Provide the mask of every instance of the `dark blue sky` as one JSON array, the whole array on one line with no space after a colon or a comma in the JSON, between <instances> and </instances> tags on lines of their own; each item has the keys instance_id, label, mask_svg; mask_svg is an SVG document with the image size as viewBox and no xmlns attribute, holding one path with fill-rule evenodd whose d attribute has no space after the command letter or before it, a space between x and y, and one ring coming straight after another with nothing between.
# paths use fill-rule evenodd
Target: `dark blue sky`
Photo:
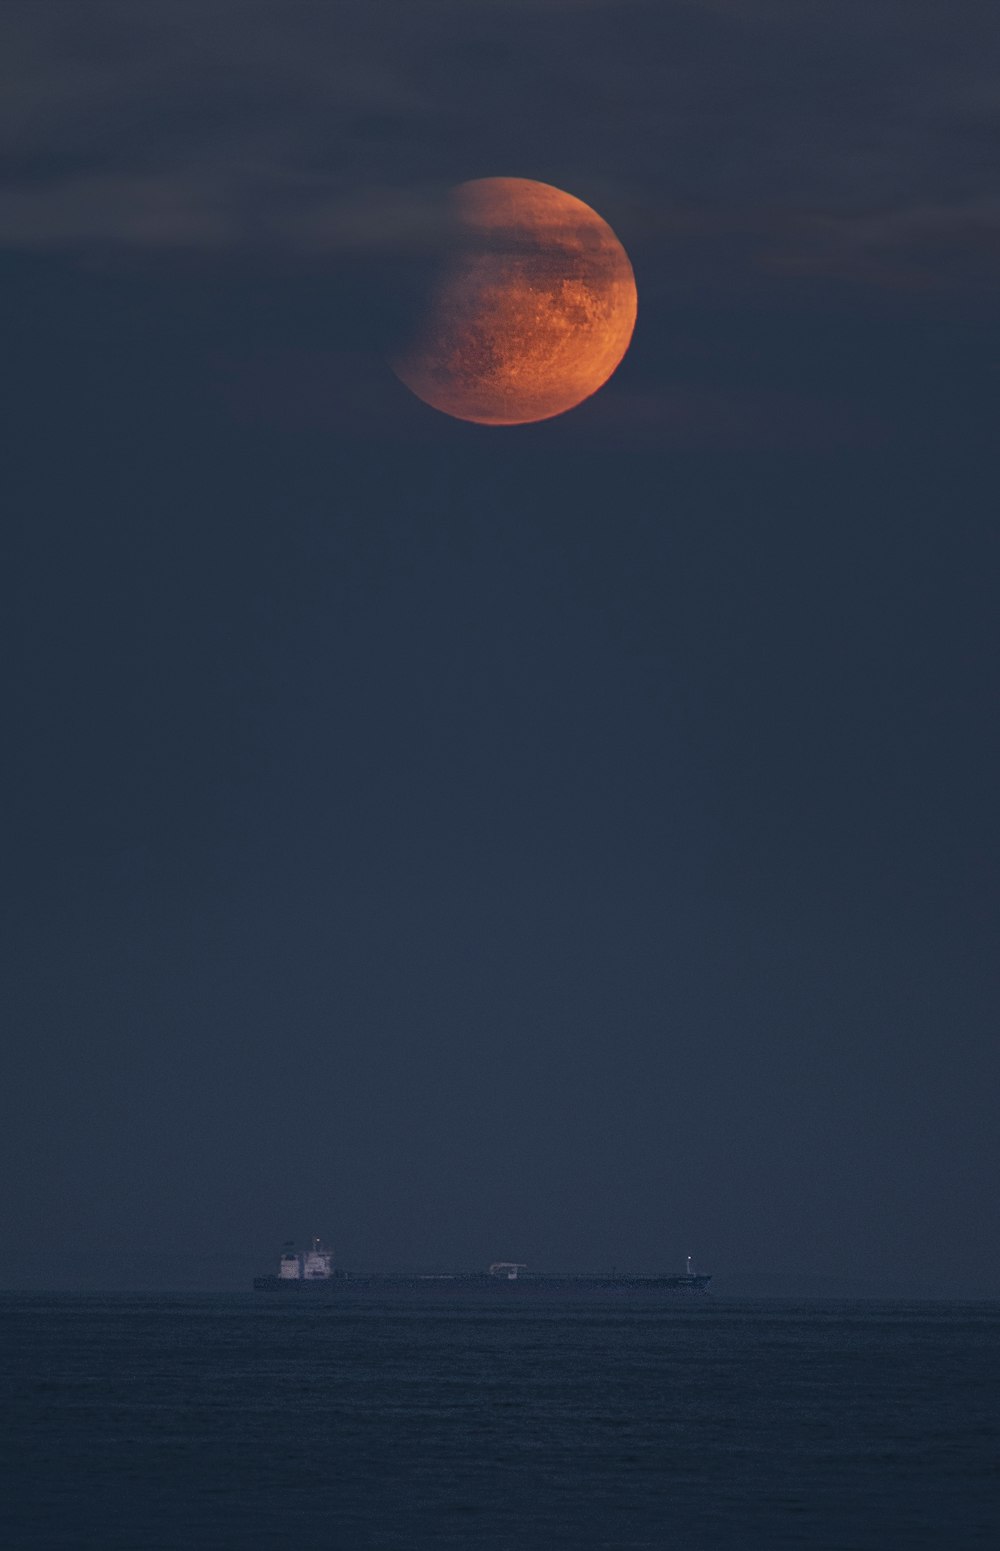
<instances>
[{"instance_id":1,"label":"dark blue sky","mask_svg":"<svg viewBox=\"0 0 1000 1551\"><path fill-rule=\"evenodd\" d=\"M0 192L4 312L7 840L8 1208L0 1280L47 1283L54 1244L92 1281L120 1250L264 1259L285 1235L328 1234L349 1265L678 1266L689 1249L716 1274L864 1275L977 1292L1000 1290L995 1219L998 791L997 468L1000 56L992 4L528 0L318 5L8 2L0 10L0 70L9 111ZM635 343L610 385L573 414L535 427L489 430L449 420L413 400L384 365L424 259L432 204L452 181L492 174L543 178L593 203L628 247L640 292Z\"/></svg>"}]
</instances>

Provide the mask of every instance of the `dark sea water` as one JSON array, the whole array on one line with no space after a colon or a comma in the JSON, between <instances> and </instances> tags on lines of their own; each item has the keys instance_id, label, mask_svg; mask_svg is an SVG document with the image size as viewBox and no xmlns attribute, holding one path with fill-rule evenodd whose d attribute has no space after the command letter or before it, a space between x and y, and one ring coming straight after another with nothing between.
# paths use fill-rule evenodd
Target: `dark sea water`
<instances>
[{"instance_id":1,"label":"dark sea water","mask_svg":"<svg viewBox=\"0 0 1000 1551\"><path fill-rule=\"evenodd\" d=\"M150 1551L156 1548L512 1548L833 1548L1000 1547L1000 1304L735 1302L704 1297L667 1303L514 1300L353 1305L247 1297L8 1296L0 1300L0 1369L2 1375L0 1547Z\"/></svg>"}]
</instances>

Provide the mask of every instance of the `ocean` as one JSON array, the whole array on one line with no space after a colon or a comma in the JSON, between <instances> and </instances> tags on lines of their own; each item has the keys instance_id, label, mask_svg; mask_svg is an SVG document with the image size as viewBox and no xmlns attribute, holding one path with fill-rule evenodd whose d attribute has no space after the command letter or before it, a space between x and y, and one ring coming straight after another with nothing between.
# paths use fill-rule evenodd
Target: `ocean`
<instances>
[{"instance_id":1,"label":"ocean","mask_svg":"<svg viewBox=\"0 0 1000 1551\"><path fill-rule=\"evenodd\" d=\"M848 1551L1000 1545L1000 1304L737 1301L706 1297L655 1303L621 1297L575 1302L531 1299L343 1304L247 1296L6 1296L0 1299L0 1544L5 1550L214 1551L481 1548L493 1551L779 1548Z\"/></svg>"}]
</instances>

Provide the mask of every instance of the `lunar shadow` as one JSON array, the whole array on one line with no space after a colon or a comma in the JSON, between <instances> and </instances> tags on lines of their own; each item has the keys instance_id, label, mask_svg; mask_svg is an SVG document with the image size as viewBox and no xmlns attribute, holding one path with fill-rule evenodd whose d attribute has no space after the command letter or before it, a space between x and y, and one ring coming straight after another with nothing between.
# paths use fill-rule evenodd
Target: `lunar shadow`
<instances>
[{"instance_id":1,"label":"lunar shadow","mask_svg":"<svg viewBox=\"0 0 1000 1551\"><path fill-rule=\"evenodd\" d=\"M432 300L463 251L463 234L449 188L443 188L421 196L418 218L406 238L393 253L375 260L370 275L383 301L376 325L378 348L389 362L406 354L426 324Z\"/></svg>"}]
</instances>

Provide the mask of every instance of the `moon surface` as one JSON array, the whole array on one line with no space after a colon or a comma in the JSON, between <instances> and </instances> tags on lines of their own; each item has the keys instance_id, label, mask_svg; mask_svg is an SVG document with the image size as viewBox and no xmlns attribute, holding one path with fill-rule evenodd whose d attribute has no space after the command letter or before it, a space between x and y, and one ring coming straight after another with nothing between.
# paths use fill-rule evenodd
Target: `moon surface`
<instances>
[{"instance_id":1,"label":"moon surface","mask_svg":"<svg viewBox=\"0 0 1000 1551\"><path fill-rule=\"evenodd\" d=\"M399 379L424 402L453 417L486 425L515 425L551 418L577 405L606 383L627 350L635 324L637 300L634 276L627 254L610 226L587 204L555 186L522 178L485 178L459 184L451 193L452 237L447 255L410 345L392 364Z\"/></svg>"}]
</instances>

